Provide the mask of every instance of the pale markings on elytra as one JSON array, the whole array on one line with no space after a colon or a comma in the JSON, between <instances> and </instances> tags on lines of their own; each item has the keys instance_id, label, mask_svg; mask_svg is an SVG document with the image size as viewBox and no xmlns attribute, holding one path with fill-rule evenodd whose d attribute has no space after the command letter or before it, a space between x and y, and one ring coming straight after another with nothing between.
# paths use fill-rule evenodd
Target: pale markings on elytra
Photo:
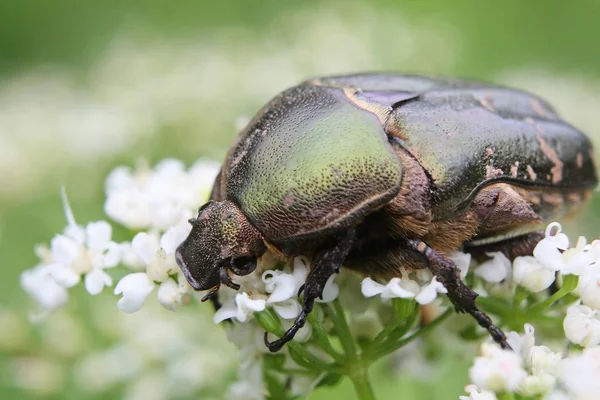
<instances>
[{"instance_id":1,"label":"pale markings on elytra","mask_svg":"<svg viewBox=\"0 0 600 400\"><path fill-rule=\"evenodd\" d=\"M518 173L519 161L517 161L513 164L515 165L512 165L510 170L511 174L512 177L516 178Z\"/></svg>"},{"instance_id":2,"label":"pale markings on elytra","mask_svg":"<svg viewBox=\"0 0 600 400\"><path fill-rule=\"evenodd\" d=\"M531 180L535 181L537 179L537 175L531 166L532 165L527 165L526 169L531 179Z\"/></svg>"},{"instance_id":3,"label":"pale markings on elytra","mask_svg":"<svg viewBox=\"0 0 600 400\"><path fill-rule=\"evenodd\" d=\"M576 155L576 163L578 168L582 168L583 166L583 156L581 152L578 152Z\"/></svg>"},{"instance_id":4,"label":"pale markings on elytra","mask_svg":"<svg viewBox=\"0 0 600 400\"><path fill-rule=\"evenodd\" d=\"M559 158L556 152L541 136L537 135L536 137L540 145L542 151L547 158L551 160L554 164L550 171L552 176L552 183L554 184L559 183L562 179L563 168L564 164Z\"/></svg>"},{"instance_id":5,"label":"pale markings on elytra","mask_svg":"<svg viewBox=\"0 0 600 400\"><path fill-rule=\"evenodd\" d=\"M546 112L537 99L532 99L531 102L531 106L533 110L541 116L544 117L546 116Z\"/></svg>"}]
</instances>

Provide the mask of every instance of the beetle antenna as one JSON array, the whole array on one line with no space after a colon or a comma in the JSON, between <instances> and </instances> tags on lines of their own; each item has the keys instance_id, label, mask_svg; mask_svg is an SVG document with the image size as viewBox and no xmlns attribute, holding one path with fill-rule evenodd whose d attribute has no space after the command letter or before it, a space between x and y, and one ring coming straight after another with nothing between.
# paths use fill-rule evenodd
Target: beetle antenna
<instances>
[{"instance_id":1,"label":"beetle antenna","mask_svg":"<svg viewBox=\"0 0 600 400\"><path fill-rule=\"evenodd\" d=\"M197 222L197 218L191 218L187 220L189 221L188 222L192 225L193 225Z\"/></svg>"}]
</instances>

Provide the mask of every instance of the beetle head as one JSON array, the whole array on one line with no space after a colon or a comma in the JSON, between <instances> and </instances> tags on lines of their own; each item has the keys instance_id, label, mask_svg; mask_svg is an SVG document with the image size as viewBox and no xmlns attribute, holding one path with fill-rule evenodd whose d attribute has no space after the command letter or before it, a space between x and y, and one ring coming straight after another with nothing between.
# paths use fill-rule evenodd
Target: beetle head
<instances>
[{"instance_id":1,"label":"beetle head","mask_svg":"<svg viewBox=\"0 0 600 400\"><path fill-rule=\"evenodd\" d=\"M254 271L258 257L262 255L266 249L259 232L251 225L238 207L230 201L215 202L211 201L202 207L197 218L191 219L192 229L189 235L176 251L176 260L190 285L196 290L212 290L202 301L209 299L219 288L222 283L237 290L240 286L231 281L230 273L237 275L246 275Z\"/></svg>"}]
</instances>

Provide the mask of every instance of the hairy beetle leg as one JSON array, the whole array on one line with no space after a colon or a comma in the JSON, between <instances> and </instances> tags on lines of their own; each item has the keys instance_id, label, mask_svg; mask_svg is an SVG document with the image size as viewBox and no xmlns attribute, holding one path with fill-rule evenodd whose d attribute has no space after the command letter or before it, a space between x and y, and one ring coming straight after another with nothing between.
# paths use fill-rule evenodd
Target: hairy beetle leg
<instances>
[{"instance_id":1,"label":"hairy beetle leg","mask_svg":"<svg viewBox=\"0 0 600 400\"><path fill-rule=\"evenodd\" d=\"M410 240L409 245L412 249L425 257L430 270L444 286L448 291L447 296L454 305L458 312L464 312L468 313L475 318L479 325L487 330L495 341L504 349L511 349L504 332L498 328L487 314L477 308L475 300L479 295L469 287L463 283L460 277L460 271L455 263L422 241Z\"/></svg>"},{"instance_id":2,"label":"hairy beetle leg","mask_svg":"<svg viewBox=\"0 0 600 400\"><path fill-rule=\"evenodd\" d=\"M333 274L339 272L342 263L348 254L354 242L355 232L351 230L347 235L342 238L336 245L322 252L315 257L314 266L309 273L305 283L300 291L304 293L303 297L304 301L302 310L296 319L292 327L286 331L282 337L272 342L268 342L267 333L265 332L264 340L265 344L271 352L277 352L288 342L293 339L296 334L304 325L308 316L314 307L314 303L317 298L322 298L323 291L326 283Z\"/></svg>"}]
</instances>

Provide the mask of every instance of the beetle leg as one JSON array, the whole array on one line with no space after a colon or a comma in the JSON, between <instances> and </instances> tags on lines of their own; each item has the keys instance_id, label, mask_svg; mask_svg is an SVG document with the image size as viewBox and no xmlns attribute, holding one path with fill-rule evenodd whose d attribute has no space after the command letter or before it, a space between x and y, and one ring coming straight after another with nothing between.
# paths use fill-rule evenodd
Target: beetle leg
<instances>
[{"instance_id":1,"label":"beetle leg","mask_svg":"<svg viewBox=\"0 0 600 400\"><path fill-rule=\"evenodd\" d=\"M303 306L302 310L296 319L292 327L286 331L282 337L272 342L268 342L267 332L265 332L264 340L265 344L271 352L277 352L288 342L293 339L295 335L304 325L308 316L312 310L316 299L318 298L322 299L323 291L326 283L333 274L339 272L342 263L348 254L354 242L355 235L354 231L350 231L347 235L342 238L336 245L320 253L315 256L314 265L307 277L305 284L303 286Z\"/></svg>"},{"instance_id":2,"label":"beetle leg","mask_svg":"<svg viewBox=\"0 0 600 400\"><path fill-rule=\"evenodd\" d=\"M428 267L431 271L444 286L448 291L447 296L454 305L458 312L466 312L473 316L480 326L488 330L494 340L504 349L511 349L511 348L504 333L496 326L488 315L477 308L475 301L478 294L462 282L459 269L453 261L429 246L425 242L416 240L411 240L407 243L412 249L426 258Z\"/></svg>"}]
</instances>

